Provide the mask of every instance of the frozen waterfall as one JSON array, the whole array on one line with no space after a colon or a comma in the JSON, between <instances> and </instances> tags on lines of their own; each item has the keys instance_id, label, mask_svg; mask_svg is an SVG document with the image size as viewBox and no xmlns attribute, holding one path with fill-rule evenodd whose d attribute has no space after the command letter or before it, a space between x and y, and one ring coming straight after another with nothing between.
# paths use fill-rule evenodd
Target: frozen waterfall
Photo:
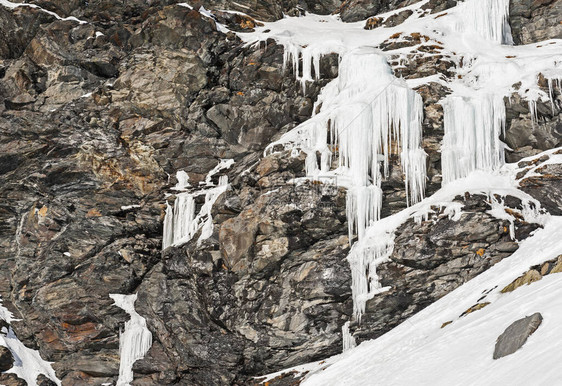
<instances>
[{"instance_id":1,"label":"frozen waterfall","mask_svg":"<svg viewBox=\"0 0 562 386\"><path fill-rule=\"evenodd\" d=\"M445 133L442 149L442 165L443 185L458 179L466 176L473 170L494 170L504 164L504 145L500 138L504 131L506 115L503 96L486 94L470 97L450 96L443 102L444 112L444 129Z\"/></svg>"},{"instance_id":2,"label":"frozen waterfall","mask_svg":"<svg viewBox=\"0 0 562 386\"><path fill-rule=\"evenodd\" d=\"M132 295L110 294L109 296L115 301L115 305L121 308L130 315L130 320L125 323L125 328L120 334L120 345L119 349L120 357L120 366L117 386L128 386L133 380L133 364L138 360L143 358L150 348L152 344L152 335L146 326L146 320L135 311L134 304L137 298L136 294Z\"/></svg>"},{"instance_id":3,"label":"frozen waterfall","mask_svg":"<svg viewBox=\"0 0 562 386\"><path fill-rule=\"evenodd\" d=\"M213 225L211 211L214 204L220 195L228 189L228 176L220 176L216 187L211 179L213 175L223 169L230 168L234 162L234 160L221 160L217 166L208 173L204 182L200 183L202 185L201 189L191 192L184 191L177 194L172 208L168 202L165 214L163 230L163 250L173 245L180 245L190 241L201 229L201 234L198 241L201 241L211 236L213 231ZM187 174L183 171L177 171L178 184L172 189L177 190L185 190L189 187ZM196 198L200 196L204 196L204 202L198 213L196 210Z\"/></svg>"},{"instance_id":4,"label":"frozen waterfall","mask_svg":"<svg viewBox=\"0 0 562 386\"><path fill-rule=\"evenodd\" d=\"M425 153L421 146L423 105L421 97L414 91L408 88L404 81L395 78L383 55L373 48L363 47L342 55L338 77L324 88L317 102L317 106L321 106L319 113L281 138L278 142L270 145L270 149L277 144L282 144L289 148L299 148L307 154L306 168L308 176L314 178L331 174L337 177L339 184L348 188L347 199L347 209L350 239L356 233L360 240L369 224L379 219L382 200L381 181L390 175L391 158L398 158L404 175L408 203L414 203L423 198L426 178ZM332 161L337 157L337 165Z\"/></svg>"}]
</instances>

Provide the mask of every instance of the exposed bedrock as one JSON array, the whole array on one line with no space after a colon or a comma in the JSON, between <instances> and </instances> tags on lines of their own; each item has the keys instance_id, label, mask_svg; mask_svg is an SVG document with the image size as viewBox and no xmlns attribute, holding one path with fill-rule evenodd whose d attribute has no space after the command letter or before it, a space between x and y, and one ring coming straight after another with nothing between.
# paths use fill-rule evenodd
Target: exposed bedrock
<instances>
[{"instance_id":1,"label":"exposed bedrock","mask_svg":"<svg viewBox=\"0 0 562 386\"><path fill-rule=\"evenodd\" d=\"M264 156L264 148L310 116L320 88L337 75L338 57L332 54L321 60L321 80L308 85L305 93L289 69L283 73L283 48L270 40L258 46L245 46L235 34L218 32L215 20L170 1L79 1L39 0L35 3L64 17L73 16L90 22L62 21L36 8L0 8L0 294L4 306L14 313L13 329L20 340L50 362L64 385L84 385L116 382L119 370L119 332L129 317L108 295L138 293L136 308L153 334L154 342L146 358L135 363L135 384L244 384L253 376L330 356L342 351L341 327L352 315L351 282L344 190L321 184L296 182L304 175L304 154L293 156L287 151ZM437 214L421 224L409 221L397 231L397 245L390 261L380 267L381 280L393 289L369 301L362 325L351 326L359 341L379 335L512 252L517 247L504 228L510 224L490 216L484 197L459 198L466 211L457 222ZM218 174L228 176L231 185L213 207L213 235L199 244L197 234L190 243L161 252L165 201L179 169L187 172L194 187L223 159L234 158L234 167ZM532 123L528 103L513 97L507 108L506 143L513 149L512 162L560 144L560 94L557 90L555 104L537 102L537 121ZM272 20L304 10L328 14L340 8L348 21L398 7L398 2L283 1L201 1L204 6L243 11L250 5L255 19ZM416 88L424 101L423 146L428 156L428 196L441 186L441 142L443 138L443 109L438 102L451 91L435 82ZM395 73L410 80L431 75L454 76L453 61L414 35L405 44L425 46L433 55L410 55ZM521 177L521 188L539 200L552 214L561 208L560 165L549 165ZM383 217L399 211L407 205L398 153L393 155L389 178L383 182ZM552 35L533 13L522 22L536 27L520 32L528 40ZM19 385L24 380L2 373L0 383ZM517 227L520 240L534 227L521 222ZM451 2L431 0L432 5L446 9ZM247 30L248 19L231 19ZM551 2L533 10L549 9L560 2ZM384 50L401 48L390 41ZM2 354L3 369L10 359Z\"/></svg>"}]
</instances>

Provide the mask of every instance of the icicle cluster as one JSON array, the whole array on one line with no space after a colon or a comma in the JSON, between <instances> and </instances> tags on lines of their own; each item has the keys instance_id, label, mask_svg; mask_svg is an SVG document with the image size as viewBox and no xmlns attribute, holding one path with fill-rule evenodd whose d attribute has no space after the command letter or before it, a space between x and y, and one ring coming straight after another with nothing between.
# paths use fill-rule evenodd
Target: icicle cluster
<instances>
[{"instance_id":1,"label":"icicle cluster","mask_svg":"<svg viewBox=\"0 0 562 386\"><path fill-rule=\"evenodd\" d=\"M379 282L376 269L379 264L387 260L393 249L393 235L386 234L382 234L375 237L369 237L369 242L366 243L361 240L352 249L347 258L350 265L352 277L352 294L354 309L354 313L356 320L361 320L361 316L365 311L366 302L377 294L385 291L389 288L383 288Z\"/></svg>"},{"instance_id":2,"label":"icicle cluster","mask_svg":"<svg viewBox=\"0 0 562 386\"><path fill-rule=\"evenodd\" d=\"M289 63L291 63L293 72L298 80L300 80L304 91L306 88L306 83L309 81L318 80L320 77L320 65L321 51L316 50L314 46L302 47L292 44L285 44L284 46L283 69L285 70Z\"/></svg>"},{"instance_id":3,"label":"icicle cluster","mask_svg":"<svg viewBox=\"0 0 562 386\"><path fill-rule=\"evenodd\" d=\"M321 105L320 113L278 141L290 147L298 147L307 153L306 168L307 176L316 177L333 172L338 176L338 182L348 188L347 209L350 239L355 232L361 240L366 228L374 221L378 220L382 201L381 180L389 175L391 155L399 156L404 175L408 202L413 203L423 198L426 178L425 153L421 147L421 123L423 111L422 99L402 81L394 77L384 57L371 48L361 48L343 55L340 65L339 77L326 86L319 98L317 105ZM333 171L332 162L335 152L337 156L337 169Z\"/></svg>"},{"instance_id":4,"label":"icicle cluster","mask_svg":"<svg viewBox=\"0 0 562 386\"><path fill-rule=\"evenodd\" d=\"M152 335L146 326L146 320L137 313L134 308L134 304L137 298L136 294L132 295L110 294L109 296L115 301L115 305L121 308L130 315L130 320L125 323L125 328L120 334L120 345L119 349L120 355L120 366L117 386L128 386L133 380L133 364L138 360L143 358L150 348L152 344Z\"/></svg>"},{"instance_id":5,"label":"icicle cluster","mask_svg":"<svg viewBox=\"0 0 562 386\"><path fill-rule=\"evenodd\" d=\"M443 101L444 113L444 129L445 133L442 149L442 163L443 185L460 178L467 176L473 170L494 170L504 164L504 145L499 136L504 132L506 114L503 96L485 94L468 98L456 96L450 96Z\"/></svg>"},{"instance_id":6,"label":"icicle cluster","mask_svg":"<svg viewBox=\"0 0 562 386\"><path fill-rule=\"evenodd\" d=\"M206 239L212 235L213 227L211 212L213 206L218 197L228 188L228 176L220 176L218 186L215 186L211 180L212 176L222 169L228 168L233 164L234 160L221 160L217 166L209 172L203 184L204 188L193 192L184 192L177 194L173 207L167 203L167 207L164 221L163 238L163 250L173 245L177 246L185 243L191 240L196 233L201 229L201 234L198 241ZM178 184L172 189L177 190L183 190L189 187L187 174L180 170L177 174ZM203 205L197 214L195 198L203 195L206 197Z\"/></svg>"},{"instance_id":7,"label":"icicle cluster","mask_svg":"<svg viewBox=\"0 0 562 386\"><path fill-rule=\"evenodd\" d=\"M465 2L458 5L457 12L462 16L456 26L457 31L462 32L474 32L491 41L504 44L513 44L510 25L509 24L509 0L466 0Z\"/></svg>"}]
</instances>

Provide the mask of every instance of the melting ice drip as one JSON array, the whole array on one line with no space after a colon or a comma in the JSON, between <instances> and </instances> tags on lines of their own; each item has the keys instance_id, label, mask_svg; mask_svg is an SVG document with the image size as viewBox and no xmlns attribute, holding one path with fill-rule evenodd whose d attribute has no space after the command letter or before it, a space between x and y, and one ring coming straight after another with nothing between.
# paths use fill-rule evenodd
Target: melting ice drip
<instances>
[{"instance_id":1,"label":"melting ice drip","mask_svg":"<svg viewBox=\"0 0 562 386\"><path fill-rule=\"evenodd\" d=\"M342 328L343 346L343 350L344 352L352 348L356 347L356 343L355 339L351 334L349 328L350 323L349 321L344 324Z\"/></svg>"},{"instance_id":2,"label":"melting ice drip","mask_svg":"<svg viewBox=\"0 0 562 386\"><path fill-rule=\"evenodd\" d=\"M177 246L185 243L191 240L200 229L201 233L198 243L211 236L213 231L213 225L211 211L214 204L220 195L228 189L228 176L219 176L218 186L214 186L212 180L212 176L222 169L231 167L234 161L230 159L228 160L221 160L217 166L209 172L205 180L202 184L205 188L191 192L184 192L177 194L173 207L167 203L166 213L164 221L163 240L163 249L173 246ZM178 170L177 175L178 183L174 189L182 191L188 189L189 186L187 173ZM196 215L196 197L204 195L205 199L204 204Z\"/></svg>"},{"instance_id":3,"label":"melting ice drip","mask_svg":"<svg viewBox=\"0 0 562 386\"><path fill-rule=\"evenodd\" d=\"M423 104L421 97L400 80L394 77L384 57L372 48L365 47L344 54L340 63L339 76L324 88L316 104L321 107L319 113L284 136L277 142L270 145L269 149L281 144L288 148L299 148L307 154L306 169L308 177L337 176L338 184L348 187L347 200L347 212L350 240L355 232L361 240L366 228L374 221L379 219L382 201L381 180L389 176L391 156L399 156L404 175L408 203L414 203L423 198L426 178L426 155L421 146ZM337 166L333 164L333 153L337 154Z\"/></svg>"},{"instance_id":4,"label":"melting ice drip","mask_svg":"<svg viewBox=\"0 0 562 386\"><path fill-rule=\"evenodd\" d=\"M150 348L152 344L152 335L146 325L146 320L137 313L134 308L134 304L137 298L136 294L131 295L112 294L108 295L115 301L115 305L121 308L130 315L130 320L125 323L125 328L120 334L120 345L119 349L120 355L120 366L117 386L128 386L133 380L133 364L138 360L143 358Z\"/></svg>"}]
</instances>

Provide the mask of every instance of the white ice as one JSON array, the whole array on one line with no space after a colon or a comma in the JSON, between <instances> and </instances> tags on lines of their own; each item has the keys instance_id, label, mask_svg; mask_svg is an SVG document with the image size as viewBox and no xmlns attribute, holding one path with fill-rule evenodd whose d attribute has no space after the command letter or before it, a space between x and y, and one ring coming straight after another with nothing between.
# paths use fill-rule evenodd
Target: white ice
<instances>
[{"instance_id":1,"label":"white ice","mask_svg":"<svg viewBox=\"0 0 562 386\"><path fill-rule=\"evenodd\" d=\"M59 386L61 383L54 371L50 363L42 359L38 351L27 348L16 336L11 327L7 328L3 328L0 332L0 346L4 346L10 350L14 358L14 366L6 372L16 374L19 378L23 379L30 385L35 385L37 377L42 374ZM16 322L11 312L2 305L2 300L0 297L0 320L4 320L8 323Z\"/></svg>"},{"instance_id":2,"label":"white ice","mask_svg":"<svg viewBox=\"0 0 562 386\"><path fill-rule=\"evenodd\" d=\"M191 186L188 182L189 178L187 174L183 171L178 171L177 176L178 182L173 189L182 192L177 194L173 207L168 202L166 210L163 227L163 249L173 246L178 246L189 242L200 230L201 233L198 239L198 244L212 236L213 230L213 222L211 214L212 208L218 197L228 189L228 177L225 175L220 176L216 186L212 181L212 177L221 170L228 169L234 164L234 160L230 159L221 159L215 168L212 169L207 175L204 182L200 183L199 189L188 191ZM204 196L204 203L201 208L197 212L196 198L200 196Z\"/></svg>"},{"instance_id":3,"label":"white ice","mask_svg":"<svg viewBox=\"0 0 562 386\"><path fill-rule=\"evenodd\" d=\"M130 320L125 323L124 331L120 332L120 345L119 349L120 357L120 366L117 386L128 386L133 380L133 364L138 360L143 358L150 348L152 344L152 335L146 325L146 320L135 311L134 304L137 298L137 294L129 295L111 294L109 295L114 301L116 306L121 308L130 315Z\"/></svg>"}]
</instances>

